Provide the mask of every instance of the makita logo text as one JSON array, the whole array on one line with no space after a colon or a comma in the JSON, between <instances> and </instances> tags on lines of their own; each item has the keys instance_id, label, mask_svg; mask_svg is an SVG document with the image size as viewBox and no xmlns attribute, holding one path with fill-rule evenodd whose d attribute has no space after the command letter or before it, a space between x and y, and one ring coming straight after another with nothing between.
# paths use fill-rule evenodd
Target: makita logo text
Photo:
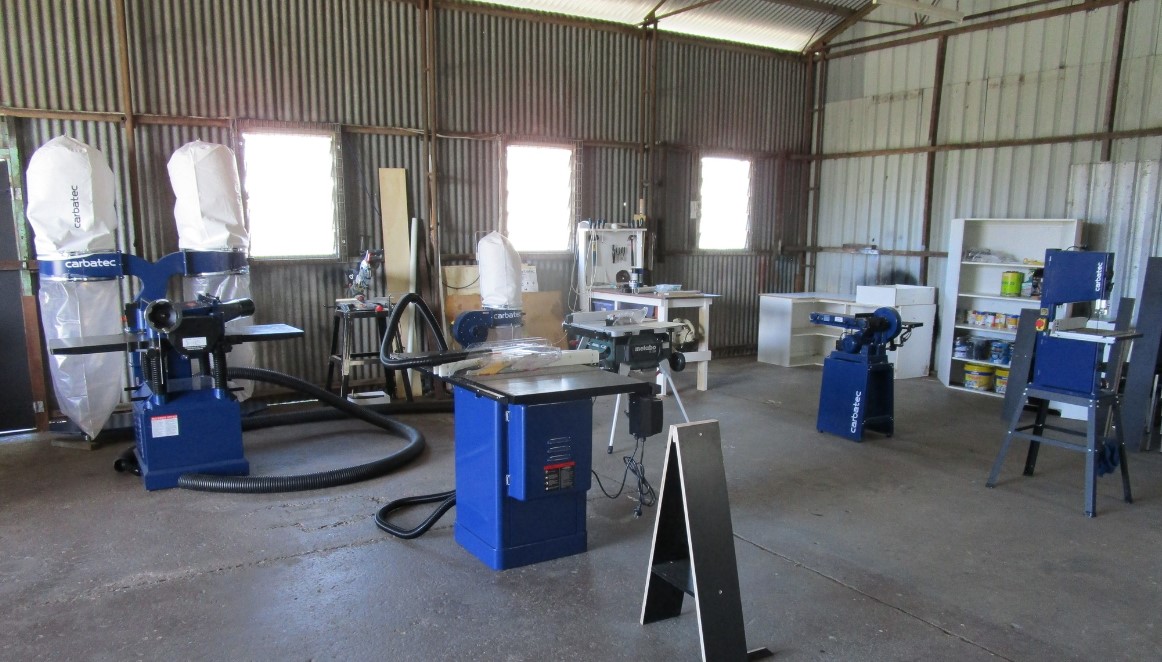
<instances>
[{"instance_id":1,"label":"makita logo text","mask_svg":"<svg viewBox=\"0 0 1162 662\"><path fill-rule=\"evenodd\" d=\"M632 352L636 354L641 354L645 353L654 354L658 352L658 346L655 344L649 344L647 345L636 345L631 347Z\"/></svg>"},{"instance_id":2,"label":"makita logo text","mask_svg":"<svg viewBox=\"0 0 1162 662\"><path fill-rule=\"evenodd\" d=\"M853 412L851 416L850 432L854 434L858 432L858 425L860 408L862 396L862 391L856 391L854 395L853 406Z\"/></svg>"},{"instance_id":3,"label":"makita logo text","mask_svg":"<svg viewBox=\"0 0 1162 662\"><path fill-rule=\"evenodd\" d=\"M65 268L70 269L96 268L105 267L117 267L117 261L110 259L81 259L77 260L65 261Z\"/></svg>"},{"instance_id":4,"label":"makita logo text","mask_svg":"<svg viewBox=\"0 0 1162 662\"><path fill-rule=\"evenodd\" d=\"M80 209L79 187L74 185L75 186L71 186L71 195L70 199L72 208L74 227L78 229L81 228L82 224Z\"/></svg>"}]
</instances>

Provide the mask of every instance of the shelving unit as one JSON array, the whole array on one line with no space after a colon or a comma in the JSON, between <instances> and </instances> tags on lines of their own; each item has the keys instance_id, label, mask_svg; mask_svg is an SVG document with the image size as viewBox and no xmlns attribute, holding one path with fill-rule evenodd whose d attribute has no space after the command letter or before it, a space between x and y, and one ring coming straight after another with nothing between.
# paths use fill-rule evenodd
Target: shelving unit
<instances>
[{"instance_id":1,"label":"shelving unit","mask_svg":"<svg viewBox=\"0 0 1162 662\"><path fill-rule=\"evenodd\" d=\"M964 376L966 364L980 364L1007 369L1009 364L995 364L988 361L952 357L956 338L967 337L1013 341L1017 333L1013 330L964 323L964 311L981 310L1017 316L1022 308L1039 308L1039 298L1001 295L1001 277L1005 271L1028 272L1041 266L1046 250L1052 248L1067 248L1081 244L1082 222L1075 219L977 219L953 219L949 249L949 261L944 288L941 293L941 328L935 360L939 379L950 388L999 397L996 393L966 388ZM1002 262L979 262L962 260L966 249L984 248L1012 254L1017 260Z\"/></svg>"},{"instance_id":2,"label":"shelving unit","mask_svg":"<svg viewBox=\"0 0 1162 662\"><path fill-rule=\"evenodd\" d=\"M760 295L760 313L757 361L788 367L823 364L823 360L835 349L835 342L844 332L842 328L811 324L810 314L814 312L848 315L871 312L884 305L893 305L894 301L884 300L871 303L877 294L884 296L892 288L860 286L860 290L869 289L862 296L873 297L867 302L858 302L859 296L815 292L799 293L765 293ZM935 305L931 303L933 295L930 288L912 288L927 290L927 303L904 303L895 305L905 321L923 323L922 327L915 330L911 340L900 349L889 353L889 360L895 365L894 376L898 379L928 375L931 362L931 344Z\"/></svg>"}]
</instances>

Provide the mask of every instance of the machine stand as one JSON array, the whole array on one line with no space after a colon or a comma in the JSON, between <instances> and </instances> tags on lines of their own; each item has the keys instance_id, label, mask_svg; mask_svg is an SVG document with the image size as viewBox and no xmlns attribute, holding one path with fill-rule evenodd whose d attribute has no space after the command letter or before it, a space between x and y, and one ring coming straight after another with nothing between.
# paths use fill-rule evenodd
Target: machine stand
<instances>
[{"instance_id":1,"label":"machine stand","mask_svg":"<svg viewBox=\"0 0 1162 662\"><path fill-rule=\"evenodd\" d=\"M894 433L894 371L892 363L870 361L867 355L834 351L824 362L817 426L818 431L834 434L858 442L862 441L864 430L872 430L890 436Z\"/></svg>"},{"instance_id":2,"label":"machine stand","mask_svg":"<svg viewBox=\"0 0 1162 662\"><path fill-rule=\"evenodd\" d=\"M454 532L456 541L493 570L503 570L584 552L587 548L586 494L591 482L592 406L589 399L530 405L507 404L455 386L455 412L457 517Z\"/></svg>"},{"instance_id":3,"label":"machine stand","mask_svg":"<svg viewBox=\"0 0 1162 662\"><path fill-rule=\"evenodd\" d=\"M992 467L986 486L995 487L1006 455L1014 439L1024 439L1030 442L1023 475L1033 476L1040 446L1043 443L1070 450L1086 453L1085 474L1085 516L1096 517L1096 483L1098 476L1098 466L1107 443L1115 445L1122 481L1124 502L1132 504L1132 497L1118 396L1110 392L1103 392L1093 399L1029 386L1025 390L1025 397L1036 401L1037 411L1034 424L1018 428L1022 408L1016 408L1010 420L1009 430ZM1086 433L1046 424L1049 399L1087 407ZM1107 409L1115 433L1113 437L1098 433L1098 429ZM1045 430L1085 438L1085 444L1044 436Z\"/></svg>"},{"instance_id":4,"label":"machine stand","mask_svg":"<svg viewBox=\"0 0 1162 662\"><path fill-rule=\"evenodd\" d=\"M664 379L673 395L685 422L690 423L689 418L683 404L677 388L672 379L672 373L667 363L663 362L658 365L657 370ZM615 401L609 439L607 447L607 454L613 454L614 441L621 411L621 401L622 395L618 394ZM631 433L635 432L631 428Z\"/></svg>"},{"instance_id":5,"label":"machine stand","mask_svg":"<svg viewBox=\"0 0 1162 662\"><path fill-rule=\"evenodd\" d=\"M159 402L149 399L138 402L135 407L136 454L146 490L175 488L182 474L248 475L249 463L244 457L239 403L231 396L221 394L214 389L195 389L167 402Z\"/></svg>"},{"instance_id":6,"label":"machine stand","mask_svg":"<svg viewBox=\"0 0 1162 662\"><path fill-rule=\"evenodd\" d=\"M685 594L694 597L698 621L703 660L747 660L764 659L773 655L767 647L747 651L736 559L718 421L710 420L670 426L666 456L640 622L644 625L680 615Z\"/></svg>"}]
</instances>

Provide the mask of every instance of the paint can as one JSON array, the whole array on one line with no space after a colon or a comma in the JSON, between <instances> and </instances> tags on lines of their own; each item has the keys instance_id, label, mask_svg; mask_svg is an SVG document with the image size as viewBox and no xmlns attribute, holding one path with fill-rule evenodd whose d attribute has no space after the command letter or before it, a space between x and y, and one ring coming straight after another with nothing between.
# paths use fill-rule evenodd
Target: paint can
<instances>
[{"instance_id":1,"label":"paint can","mask_svg":"<svg viewBox=\"0 0 1162 662\"><path fill-rule=\"evenodd\" d=\"M1021 288L1024 278L1022 273L1017 271L1004 271L1001 276L1001 296L1010 296L1015 297L1020 296Z\"/></svg>"},{"instance_id":2,"label":"paint can","mask_svg":"<svg viewBox=\"0 0 1162 662\"><path fill-rule=\"evenodd\" d=\"M990 352L989 361L994 364L1008 365L1011 361L1012 347L1012 343L1004 340L995 340L990 342Z\"/></svg>"},{"instance_id":3,"label":"paint can","mask_svg":"<svg viewBox=\"0 0 1162 662\"><path fill-rule=\"evenodd\" d=\"M971 345L968 338L961 336L954 338L953 357L964 359L970 358Z\"/></svg>"},{"instance_id":4,"label":"paint can","mask_svg":"<svg viewBox=\"0 0 1162 662\"><path fill-rule=\"evenodd\" d=\"M1006 329L1010 331L1018 331L1020 316L1011 314L1006 316Z\"/></svg>"},{"instance_id":5,"label":"paint can","mask_svg":"<svg viewBox=\"0 0 1162 662\"><path fill-rule=\"evenodd\" d=\"M994 391L999 394L1005 394L1007 387L1007 382L1009 375L1009 368L995 368Z\"/></svg>"},{"instance_id":6,"label":"paint can","mask_svg":"<svg viewBox=\"0 0 1162 662\"><path fill-rule=\"evenodd\" d=\"M995 369L993 366L970 363L965 366L964 385L966 389L978 391L993 391Z\"/></svg>"}]
</instances>

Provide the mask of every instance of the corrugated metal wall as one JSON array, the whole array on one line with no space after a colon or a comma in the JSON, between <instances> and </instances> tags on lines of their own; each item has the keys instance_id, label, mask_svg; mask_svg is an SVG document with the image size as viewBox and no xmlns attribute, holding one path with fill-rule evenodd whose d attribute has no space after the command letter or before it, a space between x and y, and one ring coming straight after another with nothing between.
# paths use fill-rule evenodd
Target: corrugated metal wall
<instances>
[{"instance_id":1,"label":"corrugated metal wall","mask_svg":"<svg viewBox=\"0 0 1162 662\"><path fill-rule=\"evenodd\" d=\"M796 259L777 255L780 239L787 245L800 245L797 230L803 223L804 163L780 161L777 155L806 152L804 114L807 68L800 62L786 57L724 51L700 45L662 40L658 48L658 141L678 145L655 156L655 170L661 174L653 212L661 226L660 241L668 255L656 266L656 282L674 282L722 295L712 310L711 344L721 353L751 353L757 345L758 294L765 292L794 291ZM699 199L698 158L702 152L733 153L752 157L751 240L747 252L696 252L697 221L690 218L690 201Z\"/></svg>"},{"instance_id":2,"label":"corrugated metal wall","mask_svg":"<svg viewBox=\"0 0 1162 662\"><path fill-rule=\"evenodd\" d=\"M538 22L452 9L438 13L438 102L441 130L585 140L640 142L639 117L641 83L640 38L623 33Z\"/></svg>"},{"instance_id":3,"label":"corrugated metal wall","mask_svg":"<svg viewBox=\"0 0 1162 662\"><path fill-rule=\"evenodd\" d=\"M109 116L91 121L21 120L24 155L55 135L65 133L100 147L108 156L117 176L123 247L153 259L177 249L166 163L173 150L194 138L234 145L228 119L332 123L360 129L343 132L345 227L352 257L360 245L380 245L378 167L406 167L413 215L429 220L422 136L371 134L358 127L423 129L420 15L413 3L384 0L214 2L210 0L126 0L132 111L156 117L135 128L136 162L130 165L123 127ZM500 227L500 148L504 141L534 138L583 145L579 217L618 218L635 212L644 174L638 146L643 140L642 35L457 9L439 10L436 25L436 62L437 164L442 253L453 256L473 254L478 235ZM660 40L659 139L712 149L740 149L771 154L802 151L806 67L801 60ZM1 0L4 45L0 49L0 105L50 111L122 113L115 4L112 0ZM796 177L770 157L756 165L756 245L745 255L677 255L658 268L670 280L683 280L723 294L715 320L715 346L754 349L758 291L791 288L795 261L767 254L801 220L802 188L786 189ZM254 261L251 282L261 321L284 321L306 329L307 339L258 347L260 364L322 382L332 324L327 304L345 291L345 261ZM572 256L534 256L542 289L571 289ZM657 180L650 192L686 208L695 189ZM128 168L139 176L141 219L131 219ZM690 245L670 242L674 250L686 252ZM680 233L690 229L688 219L679 219Z\"/></svg>"},{"instance_id":4,"label":"corrugated metal wall","mask_svg":"<svg viewBox=\"0 0 1162 662\"><path fill-rule=\"evenodd\" d=\"M1117 6L949 37L937 144L1065 136L1106 130L1103 115L1111 71ZM951 219L959 217L1063 217L1069 213L1071 166L1100 161L1100 142L1082 142L944 152L936 155L930 250L945 250ZM933 40L829 61L824 133L824 154L927 145L937 43ZM823 163L818 228L820 246L873 243L885 249L921 250L926 154L905 154L828 160ZM1115 131L1162 126L1156 96L1162 85L1162 10L1156 2L1131 3ZM816 290L852 293L856 285L919 278L920 258L822 253L817 261ZM1113 141L1112 161L1157 160L1162 152L1162 139L1152 138ZM939 286L944 280L945 259L931 259L927 282Z\"/></svg>"}]
</instances>

